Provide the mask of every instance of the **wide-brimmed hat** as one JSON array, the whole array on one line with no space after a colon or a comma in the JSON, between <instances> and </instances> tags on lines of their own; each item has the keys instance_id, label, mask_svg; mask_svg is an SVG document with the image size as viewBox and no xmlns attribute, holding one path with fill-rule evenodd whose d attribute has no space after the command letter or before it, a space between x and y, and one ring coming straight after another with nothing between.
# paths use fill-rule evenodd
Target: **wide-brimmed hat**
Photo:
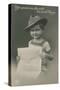
<instances>
[{"instance_id":1,"label":"wide-brimmed hat","mask_svg":"<svg viewBox=\"0 0 60 90\"><path fill-rule=\"evenodd\" d=\"M23 29L26 30L31 30L29 29L35 25L40 24L44 27L47 23L48 20L46 18L42 18L39 16L30 16L28 23L28 26Z\"/></svg>"}]
</instances>

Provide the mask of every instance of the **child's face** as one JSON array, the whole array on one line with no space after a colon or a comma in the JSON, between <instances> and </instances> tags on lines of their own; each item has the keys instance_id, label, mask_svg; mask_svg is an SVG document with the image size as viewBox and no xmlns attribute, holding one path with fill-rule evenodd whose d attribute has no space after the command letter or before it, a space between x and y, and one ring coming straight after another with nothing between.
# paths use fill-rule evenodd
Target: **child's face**
<instances>
[{"instance_id":1,"label":"child's face","mask_svg":"<svg viewBox=\"0 0 60 90\"><path fill-rule=\"evenodd\" d=\"M43 31L40 27L39 25L35 25L32 29L31 27L30 34L32 37L32 38L37 39L39 38Z\"/></svg>"}]
</instances>

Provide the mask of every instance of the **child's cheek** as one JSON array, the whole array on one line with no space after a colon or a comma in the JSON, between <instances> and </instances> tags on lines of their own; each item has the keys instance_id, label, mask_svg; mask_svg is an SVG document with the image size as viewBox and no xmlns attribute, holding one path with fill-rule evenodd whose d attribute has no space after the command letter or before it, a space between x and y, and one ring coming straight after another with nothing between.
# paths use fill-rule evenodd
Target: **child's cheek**
<instances>
[{"instance_id":1,"label":"child's cheek","mask_svg":"<svg viewBox=\"0 0 60 90\"><path fill-rule=\"evenodd\" d=\"M35 32L30 32L30 35L33 35L34 33Z\"/></svg>"}]
</instances>

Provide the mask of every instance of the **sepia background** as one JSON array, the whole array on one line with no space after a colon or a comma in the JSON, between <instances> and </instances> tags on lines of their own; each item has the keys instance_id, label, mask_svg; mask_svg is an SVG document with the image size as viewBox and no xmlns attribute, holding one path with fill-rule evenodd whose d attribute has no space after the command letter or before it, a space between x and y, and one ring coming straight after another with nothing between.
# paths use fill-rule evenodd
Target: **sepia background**
<instances>
[{"instance_id":1,"label":"sepia background","mask_svg":"<svg viewBox=\"0 0 60 90\"><path fill-rule=\"evenodd\" d=\"M12 65L11 69L12 73L11 72L12 76L11 74L12 80L12 85L15 85L15 75L16 65L18 64L16 64L17 48L20 47L18 48L22 47L26 47L28 46L28 42L31 38L28 30L27 32L23 30L25 29L24 28L28 25L28 22L30 15L41 15L39 16L44 17L48 19L48 22L45 28L45 30L42 36L44 38L49 41L50 45L51 45L52 51L54 58L55 59L51 62L50 63L48 69L48 71L47 72L42 74L41 72L41 74L36 81L33 81L33 80L29 82L29 81L22 83L20 84L19 82L19 85L32 84L48 84L57 83L58 81L58 9L57 7L53 7L45 6L46 7L42 6L38 6L40 7L44 7L46 10L50 10L56 13L54 14L46 13L42 13L38 12L37 14L36 10L21 10L19 7L22 5L12 5L11 15L12 17L11 16L12 20L12 22L11 26L12 24L11 28L12 26L11 31L11 64L12 62L11 66ZM30 7L36 7L34 6L27 6ZM27 7L23 5L22 7Z\"/></svg>"}]
</instances>

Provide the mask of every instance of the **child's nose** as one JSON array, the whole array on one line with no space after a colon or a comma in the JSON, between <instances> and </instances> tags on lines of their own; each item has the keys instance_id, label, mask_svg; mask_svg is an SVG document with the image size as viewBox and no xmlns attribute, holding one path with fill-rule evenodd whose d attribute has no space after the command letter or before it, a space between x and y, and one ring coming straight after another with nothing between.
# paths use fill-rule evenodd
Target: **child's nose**
<instances>
[{"instance_id":1,"label":"child's nose","mask_svg":"<svg viewBox=\"0 0 60 90\"><path fill-rule=\"evenodd\" d=\"M36 31L33 32L36 33Z\"/></svg>"}]
</instances>

